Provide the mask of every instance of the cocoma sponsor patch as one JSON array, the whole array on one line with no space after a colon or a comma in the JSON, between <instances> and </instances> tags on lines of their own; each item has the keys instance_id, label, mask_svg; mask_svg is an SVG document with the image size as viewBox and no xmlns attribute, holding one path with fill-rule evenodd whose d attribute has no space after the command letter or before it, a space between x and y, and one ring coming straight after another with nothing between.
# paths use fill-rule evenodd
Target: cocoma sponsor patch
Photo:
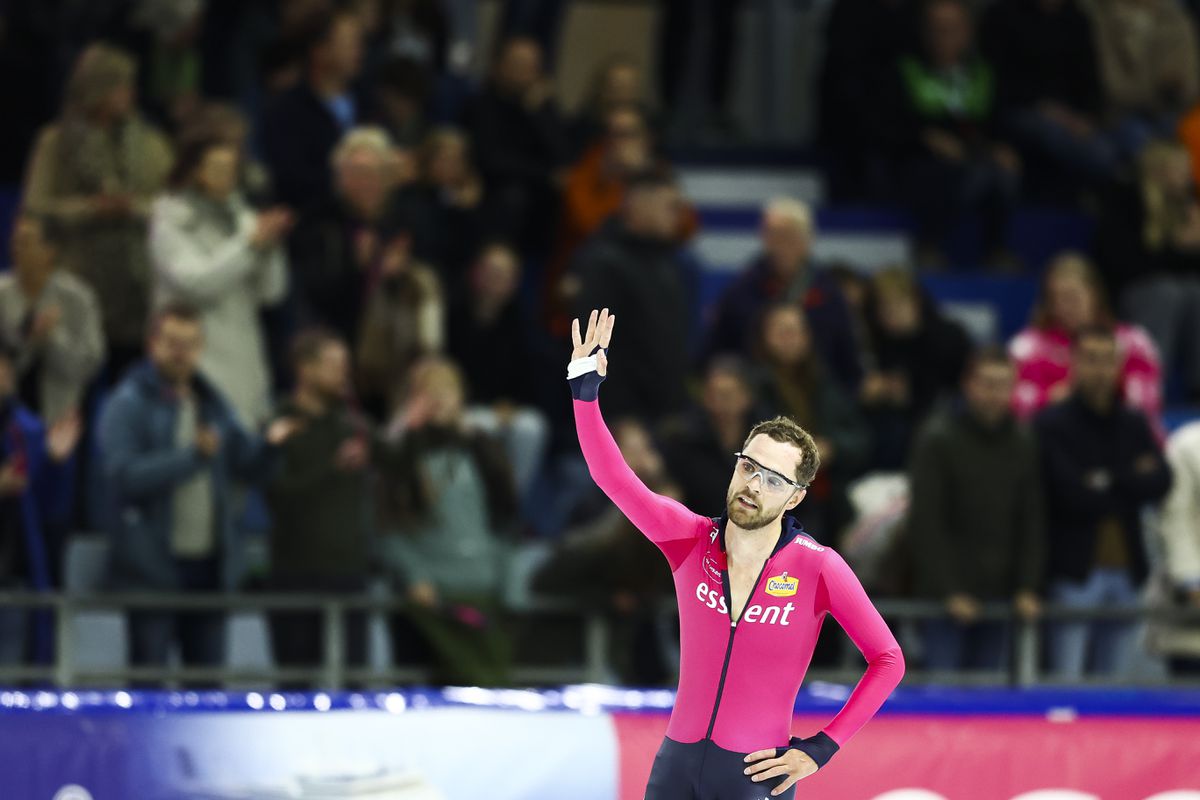
<instances>
[{"instance_id":1,"label":"cocoma sponsor patch","mask_svg":"<svg viewBox=\"0 0 1200 800\"><path fill-rule=\"evenodd\" d=\"M768 578L765 590L768 595L776 597L783 597L792 596L796 594L798 586L798 579L794 577L789 577L786 571L780 575Z\"/></svg>"}]
</instances>

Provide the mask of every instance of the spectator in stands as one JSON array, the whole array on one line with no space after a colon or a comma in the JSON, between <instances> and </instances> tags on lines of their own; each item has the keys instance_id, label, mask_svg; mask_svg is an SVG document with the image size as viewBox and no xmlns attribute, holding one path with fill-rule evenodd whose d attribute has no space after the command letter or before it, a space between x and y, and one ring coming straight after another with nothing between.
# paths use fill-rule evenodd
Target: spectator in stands
<instances>
[{"instance_id":1,"label":"spectator in stands","mask_svg":"<svg viewBox=\"0 0 1200 800\"><path fill-rule=\"evenodd\" d=\"M635 527L615 505L610 504L598 518L568 532L532 576L531 587L535 592L571 598L587 607L612 613L615 618L609 630L609 648L619 680L627 685L645 686L660 684L671 674L663 659L663 648L674 646L665 642L654 615L658 601L672 594L671 570L651 542ZM655 493L685 502L683 491L672 480L649 432L638 422L626 418L612 424L613 435L623 458L637 477ZM728 486L728 465L732 455L727 452L722 462Z\"/></svg>"},{"instance_id":2,"label":"spectator in stands","mask_svg":"<svg viewBox=\"0 0 1200 800\"><path fill-rule=\"evenodd\" d=\"M792 512L820 540L832 542L843 524L849 521L850 509L845 492L847 483L865 467L870 448L869 432L851 397L832 380L820 358L803 308L795 302L780 301L767 306L760 318L754 355L761 372L760 395L769 414L785 414L813 434L820 453L822 468L809 490L803 505Z\"/></svg>"},{"instance_id":3,"label":"spectator in stands","mask_svg":"<svg viewBox=\"0 0 1200 800\"><path fill-rule=\"evenodd\" d=\"M302 212L327 200L332 192L329 159L340 138L366 116L364 104L356 91L355 81L360 72L363 53L361 22L350 8L337 8L311 16L300 35L304 51L303 77L299 84L272 98L265 109L261 134L262 150L273 175L279 200Z\"/></svg>"},{"instance_id":4,"label":"spectator in stands","mask_svg":"<svg viewBox=\"0 0 1200 800\"><path fill-rule=\"evenodd\" d=\"M1094 4L1092 14L1106 107L1125 153L1133 157L1151 140L1173 135L1179 116L1200 97L1200 60L1193 23L1179 4L1170 0L1106 0Z\"/></svg>"},{"instance_id":5,"label":"spectator in stands","mask_svg":"<svg viewBox=\"0 0 1200 800\"><path fill-rule=\"evenodd\" d=\"M1170 605L1200 610L1200 421L1187 424L1173 433L1167 443L1166 456L1173 475L1173 485L1163 507L1160 527L1164 548L1164 568ZM1194 623L1168 627L1160 644L1171 658L1171 665L1173 673L1194 675L1200 673L1200 627Z\"/></svg>"},{"instance_id":6,"label":"spectator in stands","mask_svg":"<svg viewBox=\"0 0 1200 800\"><path fill-rule=\"evenodd\" d=\"M280 416L296 420L299 428L281 448L280 463L266 487L272 522L270 540L268 590L285 592L356 593L365 591L370 568L371 520L369 500L373 437L365 421L349 407L350 356L346 343L330 330L314 329L300 333L293 343L293 366L297 386L277 411ZM324 661L324 626L317 611L277 611L270 614L272 646L276 664L282 667L316 667ZM345 641L348 665L364 666L366 662L366 614L360 611L346 614Z\"/></svg>"},{"instance_id":7,"label":"spectator in stands","mask_svg":"<svg viewBox=\"0 0 1200 800\"><path fill-rule=\"evenodd\" d=\"M1146 505L1161 500L1170 488L1171 474L1144 414L1119 402L1117 384L1120 364L1117 337L1110 328L1094 327L1079 330L1074 337L1071 368L1072 394L1063 402L1046 408L1035 420L1047 501L1049 601L1077 609L1127 608L1136 605L1148 570L1142 527L1142 511ZM1135 641L1136 625L1127 621L1057 622L1052 628L1049 643L1050 666L1061 678L1078 679L1088 670L1109 675L1126 671Z\"/></svg>"},{"instance_id":8,"label":"spectator in stands","mask_svg":"<svg viewBox=\"0 0 1200 800\"><path fill-rule=\"evenodd\" d=\"M653 144L644 114L635 106L621 106L610 111L605 119L604 138L586 150L581 158L568 171L565 180L561 223L553 259L546 272L544 288L546 308L552 332L562 336L570 329L567 298L563 295L562 279L572 258L582 244L599 230L608 219L618 212L624 199L628 177L653 167L655 160Z\"/></svg>"},{"instance_id":9,"label":"spectator in stands","mask_svg":"<svg viewBox=\"0 0 1200 800\"><path fill-rule=\"evenodd\" d=\"M517 296L520 280L520 265L516 254L508 245L496 243L483 248L471 271L468 294L450 305L447 352L461 367L466 375L473 404L465 413L470 426L487 433L505 445L513 470L514 483L519 498L525 498L542 464L550 434L547 418L536 406L541 371L537 368L540 355L533 330Z\"/></svg>"},{"instance_id":10,"label":"spectator in stands","mask_svg":"<svg viewBox=\"0 0 1200 800\"><path fill-rule=\"evenodd\" d=\"M870 275L846 261L834 261L824 268L836 281L845 301L850 319L854 345L860 365L865 374L873 370L875 366L869 322L870 305L872 296L872 281Z\"/></svg>"},{"instance_id":11,"label":"spectator in stands","mask_svg":"<svg viewBox=\"0 0 1200 800\"><path fill-rule=\"evenodd\" d=\"M515 242L522 251L542 252L548 244L547 235L555 217L562 169L569 155L566 126L553 100L550 78L542 70L542 50L533 39L517 36L502 43L489 83L467 111L467 126L475 147L475 155L487 187L487 203L490 233Z\"/></svg>"},{"instance_id":12,"label":"spectator in stands","mask_svg":"<svg viewBox=\"0 0 1200 800\"><path fill-rule=\"evenodd\" d=\"M186 119L182 126L185 132L204 132L235 147L239 154L239 188L251 204L257 207L267 205L273 194L272 179L266 164L251 153L249 143L250 127L245 115L230 103L211 101L200 105L192 116Z\"/></svg>"},{"instance_id":13,"label":"spectator in stands","mask_svg":"<svg viewBox=\"0 0 1200 800\"><path fill-rule=\"evenodd\" d=\"M920 54L902 57L897 65L898 93L904 99L897 119L880 136L903 138L907 178L907 195L917 219L918 264L936 266L944 263L943 242L953 224L965 210L981 214L982 240L986 260L995 267L1013 263L1004 246L1008 220L1018 198L1021 166L1016 152L996 136L996 107L992 67L975 52L973 20L964 0L930 0L923 7Z\"/></svg>"},{"instance_id":14,"label":"spectator in stands","mask_svg":"<svg viewBox=\"0 0 1200 800\"><path fill-rule=\"evenodd\" d=\"M727 139L736 131L729 105L729 96L733 81L733 58L737 16L741 0L729 0L712 4L698 4L692 0L662 0L657 45L660 96L665 110L672 118L672 127L683 142L696 142L696 132ZM689 71L698 67L702 73L703 108L696 128L689 125L697 116L679 114L688 97L686 77ZM706 28L709 32L707 39L697 36L698 32ZM702 47L699 58L694 57L696 50ZM703 17L708 17L706 26Z\"/></svg>"},{"instance_id":15,"label":"spectator in stands","mask_svg":"<svg viewBox=\"0 0 1200 800\"><path fill-rule=\"evenodd\" d=\"M58 238L53 222L25 213L18 217L12 231L11 246L13 267L11 272L0 276L0 340L15 350L16 394L22 404L44 421L53 423L80 410L87 386L103 363L105 344L99 309L95 295L89 287L73 275L58 268Z\"/></svg>"},{"instance_id":16,"label":"spectator in stands","mask_svg":"<svg viewBox=\"0 0 1200 800\"><path fill-rule=\"evenodd\" d=\"M1052 163L1082 181L1098 187L1115 178L1121 155L1108 133L1094 32L1089 17L1076 0L1012 0L988 6L981 23L981 42L984 53L995 69L997 98L1002 126L1028 156Z\"/></svg>"},{"instance_id":17,"label":"spectator in stands","mask_svg":"<svg viewBox=\"0 0 1200 800\"><path fill-rule=\"evenodd\" d=\"M570 269L579 289L573 299L575 316L586 317L590 309L606 307L621 318L627 347L639 350L637 367L611 377L606 388L606 409L615 416L635 416L644 421L655 421L685 408L688 343L693 311L692 287L684 271L684 261L675 237L678 232L681 200L675 181L666 171L654 170L630 177L623 207L577 255Z\"/></svg>"},{"instance_id":18,"label":"spectator in stands","mask_svg":"<svg viewBox=\"0 0 1200 800\"><path fill-rule=\"evenodd\" d=\"M374 74L372 102L375 120L402 146L413 148L419 146L427 131L427 107L430 90L430 75L419 63L408 57L393 57L381 64Z\"/></svg>"},{"instance_id":19,"label":"spectator in stands","mask_svg":"<svg viewBox=\"0 0 1200 800\"><path fill-rule=\"evenodd\" d=\"M385 254L397 248L407 248L410 235L408 223L395 199L389 167L392 142L381 128L361 127L344 134L332 155L336 196L303 215L292 237L290 250L298 286L302 320L330 327L355 350L369 288L378 278Z\"/></svg>"},{"instance_id":20,"label":"spectator in stands","mask_svg":"<svg viewBox=\"0 0 1200 800\"><path fill-rule=\"evenodd\" d=\"M484 186L471 161L470 142L465 133L453 127L440 127L431 131L422 145L420 159L421 179L416 191L418 198L420 227L414 230L414 251L416 256L437 268L449 290L457 291L463 287L466 270L483 244L484 221L483 216Z\"/></svg>"},{"instance_id":21,"label":"spectator in stands","mask_svg":"<svg viewBox=\"0 0 1200 800\"><path fill-rule=\"evenodd\" d=\"M433 356L416 364L409 382L409 398L392 422L393 447L399 448L396 466L386 477L381 503L392 530L384 542L385 561L401 580L412 606L392 623L393 649L397 661L431 658L436 662L437 681L464 685L492 685L506 682L511 647L498 618L507 549L505 540L515 523L516 503L511 474L499 444L484 433L471 429L466 421L463 376L454 363Z\"/></svg>"},{"instance_id":22,"label":"spectator in stands","mask_svg":"<svg viewBox=\"0 0 1200 800\"><path fill-rule=\"evenodd\" d=\"M268 418L272 403L268 354L260 319L260 308L281 301L287 289L287 265L282 243L293 223L292 213L281 206L255 213L238 191L239 151L225 140L204 135L182 143L171 181L172 192L156 201L151 218L150 251L155 271L154 302L156 307L179 302L199 310L206 337L199 367L234 410L242 427L255 428Z\"/></svg>"},{"instance_id":23,"label":"spectator in stands","mask_svg":"<svg viewBox=\"0 0 1200 800\"><path fill-rule=\"evenodd\" d=\"M859 397L872 433L874 454L871 465L877 469L902 470L908 458L913 437L938 400L957 391L971 347L967 334L959 324L943 316L909 270L892 267L875 274L866 306L874 367L864 378Z\"/></svg>"},{"instance_id":24,"label":"spectator in stands","mask_svg":"<svg viewBox=\"0 0 1200 800\"><path fill-rule=\"evenodd\" d=\"M729 465L744 442L745 432L763 415L755 409L756 379L748 364L739 356L723 355L714 359L707 367L699 402L686 413L666 422L662 429L662 450L669 472L676 480L682 493L684 504L700 513L722 514L722 508L715 504L729 485Z\"/></svg>"},{"instance_id":25,"label":"spectator in stands","mask_svg":"<svg viewBox=\"0 0 1200 800\"><path fill-rule=\"evenodd\" d=\"M171 130L177 130L181 121L193 113L200 101L202 70L200 45L204 22L206 0L166 3L143 0L131 3L127 24L139 46L139 57L143 65L141 86L146 107Z\"/></svg>"},{"instance_id":26,"label":"spectator in stands","mask_svg":"<svg viewBox=\"0 0 1200 800\"><path fill-rule=\"evenodd\" d=\"M405 61L425 75L432 76L447 71L453 15L449 7L453 5L442 0L361 0L353 4L359 11L364 23L368 44L368 65L375 67L376 84L388 65L400 60Z\"/></svg>"},{"instance_id":27,"label":"spectator in stands","mask_svg":"<svg viewBox=\"0 0 1200 800\"><path fill-rule=\"evenodd\" d=\"M1140 157L1140 180L1134 188L1114 194L1100 221L1094 250L1111 289L1119 296L1124 315L1131 323L1146 328L1158 347L1164 371L1169 375L1178 367L1185 390L1200 401L1200 203L1191 174L1187 151L1174 142L1158 142L1147 147Z\"/></svg>"},{"instance_id":28,"label":"spectator in stands","mask_svg":"<svg viewBox=\"0 0 1200 800\"><path fill-rule=\"evenodd\" d=\"M1078 331L1100 324L1114 326L1121 363L1119 380L1120 394L1125 404L1144 413L1157 433L1162 431L1162 374L1157 349L1147 332L1140 326L1116 323L1107 305L1102 284L1094 266L1081 254L1065 251L1054 258L1043 275L1041 295L1033 311L1031 324L1015 336L1008 347L1017 369L1017 383L1013 398L1014 411L1023 419L1031 417L1047 405L1065 399L1071 392L1071 340Z\"/></svg>"},{"instance_id":29,"label":"spectator in stands","mask_svg":"<svg viewBox=\"0 0 1200 800\"><path fill-rule=\"evenodd\" d=\"M646 89L641 68L635 61L625 55L618 55L601 64L593 73L580 108L571 126L570 131L573 157L579 158L610 134L609 116L616 110L633 108L643 117L643 126L649 123L646 101Z\"/></svg>"},{"instance_id":30,"label":"spectator in stands","mask_svg":"<svg viewBox=\"0 0 1200 800\"><path fill-rule=\"evenodd\" d=\"M1038 450L1032 435L1016 422L1010 407L1015 369L1001 348L986 348L974 354L962 380L962 400L936 412L923 427L914 446L910 470L911 490L908 531L914 595L944 603L950 618L925 620L921 623L926 668L938 670L1003 669L1011 634L1005 621L980 619L981 603L1014 603L1019 614L1030 619L1038 614L1045 559L1045 520Z\"/></svg>"},{"instance_id":31,"label":"spectator in stands","mask_svg":"<svg viewBox=\"0 0 1200 800\"><path fill-rule=\"evenodd\" d=\"M250 434L238 423L235 413L216 388L197 371L205 341L201 313L185 306L167 305L154 314L148 337L148 359L130 370L105 405L99 424L99 443L104 473L115 506L110 522L109 583L112 589L130 591L212 592L239 587L242 576L242 554L233 516L231 483L236 477L249 481L262 478L270 465L271 450L285 441L295 424L283 419L272 422L262 440ZM129 660L133 666L166 665L173 641L179 643L183 665L218 666L224 661L225 615L214 611L133 610L129 614Z\"/></svg>"},{"instance_id":32,"label":"spectator in stands","mask_svg":"<svg viewBox=\"0 0 1200 800\"><path fill-rule=\"evenodd\" d=\"M50 590L57 570L50 559L61 552L61 536L70 517L72 482L63 465L71 458L82 430L78 414L64 416L48 430L36 413L24 405L18 395L17 352L0 343L0 430L5 431L0 438L0 587L9 590ZM12 665L46 660L51 652L51 631L48 618L25 608L0 608L0 664Z\"/></svg>"},{"instance_id":33,"label":"spectator in stands","mask_svg":"<svg viewBox=\"0 0 1200 800\"><path fill-rule=\"evenodd\" d=\"M441 352L445 339L445 294L435 271L411 255L412 237L399 232L384 242L378 242L375 257L365 283L365 300L359 325L356 360L359 395L365 409L378 418L384 417L411 366L423 355Z\"/></svg>"},{"instance_id":34,"label":"spectator in stands","mask_svg":"<svg viewBox=\"0 0 1200 800\"><path fill-rule=\"evenodd\" d=\"M862 373L851 314L836 278L813 263L811 250L814 233L811 211L805 203L788 198L775 198L765 206L760 232L762 250L725 291L719 301L705 350L706 358L720 352L738 352L749 355L753 348L756 322L766 306L780 300L802 303L806 313L817 350L832 375L846 392L857 393Z\"/></svg>"},{"instance_id":35,"label":"spectator in stands","mask_svg":"<svg viewBox=\"0 0 1200 800\"><path fill-rule=\"evenodd\" d=\"M138 356L149 302L149 270L146 246L148 217L152 198L163 189L171 166L171 150L165 137L136 113L134 90L136 65L128 55L107 45L94 44L81 53L69 80L59 119L41 131L29 162L23 196L24 210L61 224L60 265L92 288L99 302L109 353L109 371L112 379Z\"/></svg>"},{"instance_id":36,"label":"spectator in stands","mask_svg":"<svg viewBox=\"0 0 1200 800\"><path fill-rule=\"evenodd\" d=\"M832 0L824 34L824 58L820 70L818 90L820 107L818 137L823 148L831 154L830 187L835 199L860 200L864 198L879 201L892 199L896 178L890 146L880 140L880 132L893 124L897 97L893 91L895 66L901 56L911 49L916 40L914 20L918 5L917 0Z\"/></svg>"}]
</instances>

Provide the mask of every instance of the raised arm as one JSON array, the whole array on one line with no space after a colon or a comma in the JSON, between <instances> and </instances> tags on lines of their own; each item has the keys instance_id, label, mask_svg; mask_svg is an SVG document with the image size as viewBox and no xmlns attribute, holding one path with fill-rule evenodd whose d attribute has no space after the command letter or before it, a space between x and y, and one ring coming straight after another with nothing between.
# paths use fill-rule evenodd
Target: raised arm
<instances>
[{"instance_id":1,"label":"raised arm","mask_svg":"<svg viewBox=\"0 0 1200 800\"><path fill-rule=\"evenodd\" d=\"M616 318L606 310L591 312L586 336L581 337L578 318L572 322L573 354L568 370L579 442L590 473L597 484L639 530L660 548L667 557L673 570L680 565L697 542L711 527L711 519L692 512L675 500L655 494L646 487L624 460L617 445L600 412L597 391L607 372L607 350Z\"/></svg>"}]
</instances>

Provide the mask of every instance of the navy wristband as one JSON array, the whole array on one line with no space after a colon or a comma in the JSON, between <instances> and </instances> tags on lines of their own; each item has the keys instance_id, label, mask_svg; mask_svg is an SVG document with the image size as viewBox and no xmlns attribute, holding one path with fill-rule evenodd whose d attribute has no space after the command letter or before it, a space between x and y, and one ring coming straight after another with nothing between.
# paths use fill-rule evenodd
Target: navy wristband
<instances>
[{"instance_id":1,"label":"navy wristband","mask_svg":"<svg viewBox=\"0 0 1200 800\"><path fill-rule=\"evenodd\" d=\"M597 370L593 370L568 380L571 390L574 399L591 402L597 400L599 387L606 377L600 375ZM596 353L602 348L597 347Z\"/></svg>"},{"instance_id":2,"label":"navy wristband","mask_svg":"<svg viewBox=\"0 0 1200 800\"><path fill-rule=\"evenodd\" d=\"M597 401L599 387L605 378L595 371L591 371L568 381L571 389L573 398L577 400L590 401Z\"/></svg>"},{"instance_id":3,"label":"navy wristband","mask_svg":"<svg viewBox=\"0 0 1200 800\"><path fill-rule=\"evenodd\" d=\"M809 756L817 764L818 768L823 767L840 748L833 739L822 731L813 736L808 738L791 737L788 749L797 749Z\"/></svg>"}]
</instances>

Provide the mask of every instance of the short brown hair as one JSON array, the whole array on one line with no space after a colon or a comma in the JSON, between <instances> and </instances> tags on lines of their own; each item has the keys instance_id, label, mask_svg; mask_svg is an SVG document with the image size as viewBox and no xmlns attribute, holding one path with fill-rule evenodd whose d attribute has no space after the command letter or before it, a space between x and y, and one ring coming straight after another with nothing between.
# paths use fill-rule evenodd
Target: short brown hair
<instances>
[{"instance_id":1,"label":"short brown hair","mask_svg":"<svg viewBox=\"0 0 1200 800\"><path fill-rule=\"evenodd\" d=\"M1013 362L1007 350L997 344L988 344L975 348L968 358L962 373L963 377L971 377L980 367L998 365L1011 369L1015 368Z\"/></svg>"},{"instance_id":2,"label":"short brown hair","mask_svg":"<svg viewBox=\"0 0 1200 800\"><path fill-rule=\"evenodd\" d=\"M820 466L820 455L813 437L791 418L784 416L777 416L771 419L760 422L751 429L744 442L743 450L754 437L760 434L765 435L775 441L795 445L803 455L795 467L795 481L804 487L810 486Z\"/></svg>"},{"instance_id":3,"label":"short brown hair","mask_svg":"<svg viewBox=\"0 0 1200 800\"><path fill-rule=\"evenodd\" d=\"M163 322L168 319L174 319L197 325L203 328L203 318L200 312L196 307L181 301L172 301L163 305L152 314L147 325L147 334L153 336L157 334Z\"/></svg>"},{"instance_id":4,"label":"short brown hair","mask_svg":"<svg viewBox=\"0 0 1200 800\"><path fill-rule=\"evenodd\" d=\"M343 341L339 335L330 329L319 327L315 327L300 332L293 339L290 346L290 356L292 368L297 370L301 367L314 361L322 354L326 347L333 345L344 345Z\"/></svg>"}]
</instances>

